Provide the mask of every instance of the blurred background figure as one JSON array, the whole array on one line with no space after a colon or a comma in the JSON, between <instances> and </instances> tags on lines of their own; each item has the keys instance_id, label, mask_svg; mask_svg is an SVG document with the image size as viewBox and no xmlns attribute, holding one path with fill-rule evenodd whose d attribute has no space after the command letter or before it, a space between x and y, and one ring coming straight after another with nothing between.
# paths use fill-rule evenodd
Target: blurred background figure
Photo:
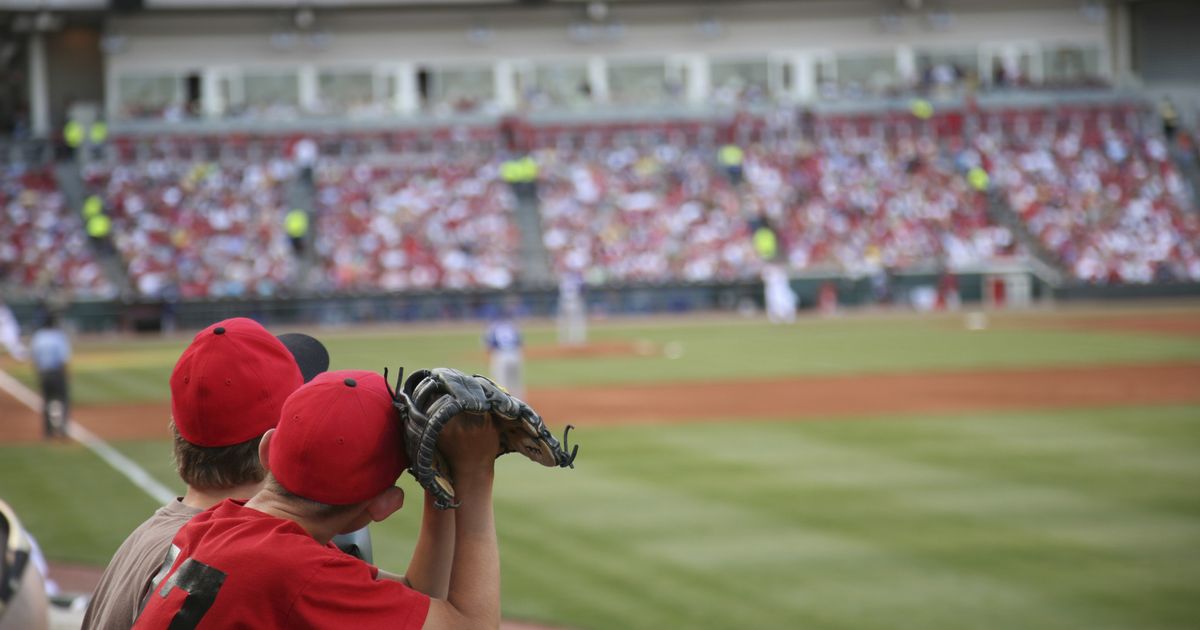
<instances>
[{"instance_id":1,"label":"blurred background figure","mask_svg":"<svg viewBox=\"0 0 1200 630\"><path fill-rule=\"evenodd\" d=\"M489 357L489 377L520 399L524 396L522 337L514 319L509 312L501 312L491 319L484 336L484 341Z\"/></svg>"},{"instance_id":2,"label":"blurred background figure","mask_svg":"<svg viewBox=\"0 0 1200 630\"><path fill-rule=\"evenodd\" d=\"M285 227L293 252L296 257L304 256L306 239L309 227L309 219L308 214L304 209L296 208L288 212L285 218Z\"/></svg>"},{"instance_id":3,"label":"blurred background figure","mask_svg":"<svg viewBox=\"0 0 1200 630\"><path fill-rule=\"evenodd\" d=\"M790 280L786 271L781 265L768 264L764 266L762 276L764 285L765 301L768 319L772 324L794 323L796 316L797 296L790 284Z\"/></svg>"},{"instance_id":4,"label":"blurred background figure","mask_svg":"<svg viewBox=\"0 0 1200 630\"><path fill-rule=\"evenodd\" d=\"M743 162L744 164L744 152L738 145L731 142L720 147L718 154L718 160L722 169L729 180L730 184L735 188L740 186L744 177Z\"/></svg>"},{"instance_id":5,"label":"blurred background figure","mask_svg":"<svg viewBox=\"0 0 1200 630\"><path fill-rule=\"evenodd\" d=\"M583 278L578 272L566 272L559 281L557 322L558 336L558 345L575 346L580 346L585 344L587 340L586 306L583 295Z\"/></svg>"},{"instance_id":6,"label":"blurred background figure","mask_svg":"<svg viewBox=\"0 0 1200 630\"><path fill-rule=\"evenodd\" d=\"M5 302L0 301L0 343L13 358L19 361L25 361L28 355L27 350L21 341L19 325L11 310Z\"/></svg>"},{"instance_id":7,"label":"blurred background figure","mask_svg":"<svg viewBox=\"0 0 1200 630\"><path fill-rule=\"evenodd\" d=\"M34 546L32 538L25 532L11 507L0 499L0 539L4 544L3 553L0 557L0 630L44 630L49 628L49 606L43 577L37 566L39 555Z\"/></svg>"},{"instance_id":8,"label":"blurred background figure","mask_svg":"<svg viewBox=\"0 0 1200 630\"><path fill-rule=\"evenodd\" d=\"M55 437L67 438L67 427L69 416L68 364L71 353L71 347L66 332L59 327L57 314L51 312L45 318L40 327L32 337L30 347L31 355L38 377L43 399L44 434L47 439Z\"/></svg>"},{"instance_id":9,"label":"blurred background figure","mask_svg":"<svg viewBox=\"0 0 1200 630\"><path fill-rule=\"evenodd\" d=\"M1172 142L1178 133L1179 125L1179 116L1172 99L1168 97L1162 100L1159 106L1159 114L1161 118L1163 134L1168 143Z\"/></svg>"}]
</instances>

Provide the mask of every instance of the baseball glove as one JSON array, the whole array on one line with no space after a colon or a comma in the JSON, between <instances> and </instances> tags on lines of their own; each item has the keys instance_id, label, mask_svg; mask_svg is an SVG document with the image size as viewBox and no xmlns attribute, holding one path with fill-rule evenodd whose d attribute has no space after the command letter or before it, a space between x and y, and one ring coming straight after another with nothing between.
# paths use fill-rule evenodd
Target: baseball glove
<instances>
[{"instance_id":1,"label":"baseball glove","mask_svg":"<svg viewBox=\"0 0 1200 630\"><path fill-rule=\"evenodd\" d=\"M468 375L451 367L416 371L409 376L401 391L400 383L403 373L397 379L393 400L404 424L405 446L410 463L410 472L435 499L435 505L440 509L456 508L452 471L437 447L437 440L443 428L461 414L480 416L490 415L499 425L500 440L497 457L515 451L547 467L572 467L578 450L577 445L568 452L567 439L572 426L568 425L561 444L549 431L538 414L524 402L510 394L488 378L480 375Z\"/></svg>"}]
</instances>

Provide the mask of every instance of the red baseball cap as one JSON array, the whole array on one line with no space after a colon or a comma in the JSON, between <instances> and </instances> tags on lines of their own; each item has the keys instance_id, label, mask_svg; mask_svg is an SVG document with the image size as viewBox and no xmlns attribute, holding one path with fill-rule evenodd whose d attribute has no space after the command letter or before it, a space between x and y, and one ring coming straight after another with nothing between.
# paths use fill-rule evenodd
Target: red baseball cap
<instances>
[{"instance_id":1,"label":"red baseball cap","mask_svg":"<svg viewBox=\"0 0 1200 630\"><path fill-rule=\"evenodd\" d=\"M218 322L199 332L177 362L170 378L172 415L176 427L182 437L193 444L204 447L232 446L260 436L277 423L284 400L304 382L303 370L316 370L322 358L308 342L320 343L310 337L294 334L295 351L256 322L246 318L234 318ZM325 368L328 364L327 352L323 357Z\"/></svg>"},{"instance_id":2,"label":"red baseball cap","mask_svg":"<svg viewBox=\"0 0 1200 630\"><path fill-rule=\"evenodd\" d=\"M321 374L294 392L284 403L280 420L271 439L268 466L275 479L287 490L301 497L332 505L348 505L371 499L393 485L409 463L405 454L399 415L392 404L392 397L382 376L369 371L343 370Z\"/></svg>"}]
</instances>

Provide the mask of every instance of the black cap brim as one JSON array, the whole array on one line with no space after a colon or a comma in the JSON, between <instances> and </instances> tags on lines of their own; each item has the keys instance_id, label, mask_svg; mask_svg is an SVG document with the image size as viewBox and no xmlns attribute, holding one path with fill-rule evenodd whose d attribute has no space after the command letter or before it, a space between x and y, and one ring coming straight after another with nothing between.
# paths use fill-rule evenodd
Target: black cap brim
<instances>
[{"instance_id":1,"label":"black cap brim","mask_svg":"<svg viewBox=\"0 0 1200 630\"><path fill-rule=\"evenodd\" d=\"M321 342L311 336L301 333L287 333L277 337L294 357L303 377L303 381L307 383L320 374L328 370L330 362L330 358L327 350Z\"/></svg>"}]
</instances>

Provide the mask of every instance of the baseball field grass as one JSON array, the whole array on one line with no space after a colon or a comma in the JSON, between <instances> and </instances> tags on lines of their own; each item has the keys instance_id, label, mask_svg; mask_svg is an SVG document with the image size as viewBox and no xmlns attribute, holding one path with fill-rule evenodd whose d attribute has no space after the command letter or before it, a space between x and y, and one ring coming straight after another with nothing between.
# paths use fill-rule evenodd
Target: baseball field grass
<instances>
[{"instance_id":1,"label":"baseball field grass","mask_svg":"<svg viewBox=\"0 0 1200 630\"><path fill-rule=\"evenodd\" d=\"M1120 405L995 410L966 408L925 414L822 415L803 408L682 422L584 424L574 435L582 446L576 470L546 470L513 456L500 459L496 494L505 616L574 628L1193 628L1200 611L1200 381L1192 399ZM628 344L632 352L590 356L551 356L529 361L530 389L692 382L699 391L714 382L883 374L1008 371L1078 366L1200 366L1200 334L1121 322L1200 320L1200 307L1181 308L1069 311L992 317L987 331L967 331L960 317L871 316L806 320L788 328L730 319L618 322L593 326L593 341ZM54 560L103 564L125 535L157 505L81 445L22 442L0 445L0 495L14 505ZM188 338L150 341L88 340L74 362L76 402L84 409L165 401L167 374ZM453 365L470 371L485 368L474 327L316 331L330 349L334 367ZM420 494L407 476L408 508L373 529L376 561L402 571L416 533ZM171 466L168 441L152 434L113 444L170 488L180 488ZM534 348L553 344L549 326L529 325L527 340ZM1097 382L1098 389L1137 388L1137 382ZM6 370L28 383L31 375L10 364ZM570 418L547 418L559 430Z\"/></svg>"}]
</instances>

